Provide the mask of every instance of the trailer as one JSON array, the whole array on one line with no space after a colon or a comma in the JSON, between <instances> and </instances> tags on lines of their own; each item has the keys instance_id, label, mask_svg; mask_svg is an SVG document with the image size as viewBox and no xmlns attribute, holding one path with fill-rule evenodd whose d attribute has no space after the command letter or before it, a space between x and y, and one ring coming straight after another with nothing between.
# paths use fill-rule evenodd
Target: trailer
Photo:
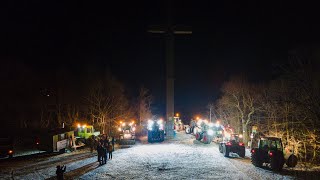
<instances>
[{"instance_id":1,"label":"trailer","mask_svg":"<svg viewBox=\"0 0 320 180\"><path fill-rule=\"evenodd\" d=\"M59 128L61 129L47 130L40 130L36 135L35 142L36 148L43 151L52 152L65 152L65 149L74 147L75 145L75 140L74 131L72 130L68 130L64 128Z\"/></svg>"}]
</instances>

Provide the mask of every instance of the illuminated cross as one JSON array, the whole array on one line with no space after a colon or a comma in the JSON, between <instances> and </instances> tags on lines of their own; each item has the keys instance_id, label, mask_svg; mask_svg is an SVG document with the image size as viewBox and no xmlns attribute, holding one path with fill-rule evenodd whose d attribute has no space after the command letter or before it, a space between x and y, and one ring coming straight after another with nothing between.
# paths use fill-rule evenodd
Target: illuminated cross
<instances>
[{"instance_id":1,"label":"illuminated cross","mask_svg":"<svg viewBox=\"0 0 320 180\"><path fill-rule=\"evenodd\" d=\"M153 33L164 34L165 36L165 42L166 49L165 53L166 63L166 115L167 120L174 117L174 35L187 35L192 34L191 28L189 27L178 25L174 25L172 22L171 4L169 2L168 11L168 21L167 25L160 25L150 26L148 30L148 32Z\"/></svg>"}]
</instances>

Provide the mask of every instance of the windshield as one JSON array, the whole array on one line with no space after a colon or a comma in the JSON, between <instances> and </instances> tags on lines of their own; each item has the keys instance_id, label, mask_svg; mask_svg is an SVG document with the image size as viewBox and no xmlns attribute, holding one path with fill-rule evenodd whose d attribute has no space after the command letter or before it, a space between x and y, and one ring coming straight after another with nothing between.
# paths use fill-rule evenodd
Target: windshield
<instances>
[{"instance_id":1,"label":"windshield","mask_svg":"<svg viewBox=\"0 0 320 180\"><path fill-rule=\"evenodd\" d=\"M277 149L281 151L282 151L282 145L280 140L261 140L260 143L260 147L264 149L264 150Z\"/></svg>"}]
</instances>

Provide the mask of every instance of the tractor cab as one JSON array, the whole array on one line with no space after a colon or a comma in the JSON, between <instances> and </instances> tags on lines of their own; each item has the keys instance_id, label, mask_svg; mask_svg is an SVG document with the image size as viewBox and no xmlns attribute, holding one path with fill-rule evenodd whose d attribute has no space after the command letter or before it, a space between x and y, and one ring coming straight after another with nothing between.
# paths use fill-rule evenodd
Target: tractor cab
<instances>
[{"instance_id":1,"label":"tractor cab","mask_svg":"<svg viewBox=\"0 0 320 180\"><path fill-rule=\"evenodd\" d=\"M252 149L251 152L251 160L253 165L259 167L260 167L265 163L269 164L272 170L274 170L278 171L282 169L285 162L283 151L282 142L280 138L272 137L261 137L258 143L258 147Z\"/></svg>"},{"instance_id":2,"label":"tractor cab","mask_svg":"<svg viewBox=\"0 0 320 180\"><path fill-rule=\"evenodd\" d=\"M267 138L261 138L259 142L259 148L267 152L271 150L278 150L282 152L283 150L282 143L280 138L269 137Z\"/></svg>"},{"instance_id":3,"label":"tractor cab","mask_svg":"<svg viewBox=\"0 0 320 180\"><path fill-rule=\"evenodd\" d=\"M237 145L244 146L244 143L242 141L242 135L240 134L241 135L237 134L231 134L229 141L232 145Z\"/></svg>"}]
</instances>

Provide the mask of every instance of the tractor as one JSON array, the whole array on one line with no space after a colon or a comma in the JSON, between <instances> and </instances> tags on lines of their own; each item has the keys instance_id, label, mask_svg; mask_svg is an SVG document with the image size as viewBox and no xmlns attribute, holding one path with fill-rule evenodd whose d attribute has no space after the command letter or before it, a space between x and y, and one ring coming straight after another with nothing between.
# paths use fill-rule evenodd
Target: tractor
<instances>
[{"instance_id":1,"label":"tractor","mask_svg":"<svg viewBox=\"0 0 320 180\"><path fill-rule=\"evenodd\" d=\"M211 143L213 139L217 137L219 133L219 127L214 125L213 123L209 123L205 120L200 120L196 123L198 124L193 128L194 135L195 133L196 140L200 141L202 140L205 144L209 144Z\"/></svg>"},{"instance_id":2,"label":"tractor","mask_svg":"<svg viewBox=\"0 0 320 180\"><path fill-rule=\"evenodd\" d=\"M245 156L245 147L243 142L241 142L242 136L243 135L235 134L230 134L226 131L225 130L222 142L219 143L219 151L221 154L222 152L225 157L229 157L230 152L238 154L240 157L244 158Z\"/></svg>"},{"instance_id":3,"label":"tractor","mask_svg":"<svg viewBox=\"0 0 320 180\"><path fill-rule=\"evenodd\" d=\"M136 140L135 131L136 128L134 122L128 123L122 123L121 121L120 126L118 129L120 133L119 140L119 144L122 145L131 145L135 144L135 138Z\"/></svg>"},{"instance_id":4,"label":"tractor","mask_svg":"<svg viewBox=\"0 0 320 180\"><path fill-rule=\"evenodd\" d=\"M156 121L154 120L148 120L148 142L151 143L156 142L160 142L164 141L164 124L162 120L161 119Z\"/></svg>"},{"instance_id":5,"label":"tractor","mask_svg":"<svg viewBox=\"0 0 320 180\"><path fill-rule=\"evenodd\" d=\"M254 166L258 167L262 167L263 163L269 165L271 169L275 171L279 171L282 170L285 160L281 138L273 137L261 137L258 142L258 147L252 148L251 153L251 161Z\"/></svg>"},{"instance_id":6,"label":"tractor","mask_svg":"<svg viewBox=\"0 0 320 180\"><path fill-rule=\"evenodd\" d=\"M100 131L95 131L94 127L92 125L88 125L84 124L83 125L79 124L77 125L77 129L76 133L77 135L76 137L77 141L80 141L84 143L85 144L89 143L87 141L89 140L90 141L89 137L90 139L93 135L95 137L100 135Z\"/></svg>"},{"instance_id":7,"label":"tractor","mask_svg":"<svg viewBox=\"0 0 320 180\"><path fill-rule=\"evenodd\" d=\"M188 134L193 133L194 129L196 126L196 121L195 120L191 120L190 123L190 125L187 125L185 129L186 134Z\"/></svg>"}]
</instances>

